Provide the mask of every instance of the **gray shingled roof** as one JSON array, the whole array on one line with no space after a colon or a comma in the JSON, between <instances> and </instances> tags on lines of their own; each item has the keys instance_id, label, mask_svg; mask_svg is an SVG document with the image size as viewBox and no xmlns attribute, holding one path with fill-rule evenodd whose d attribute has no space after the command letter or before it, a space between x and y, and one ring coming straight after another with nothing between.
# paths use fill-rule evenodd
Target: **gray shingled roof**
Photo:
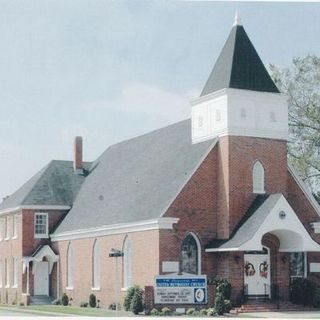
<instances>
[{"instance_id":1,"label":"gray shingled roof","mask_svg":"<svg viewBox=\"0 0 320 320\"><path fill-rule=\"evenodd\" d=\"M200 97L225 88L231 88L280 93L267 71L264 65L242 26L238 25L233 27L227 40L202 91Z\"/></svg>"},{"instance_id":2,"label":"gray shingled roof","mask_svg":"<svg viewBox=\"0 0 320 320\"><path fill-rule=\"evenodd\" d=\"M258 196L248 210L245 216L231 236L229 240L214 240L208 245L206 249L213 248L225 249L225 250L229 249L238 248L245 243L254 237L255 234L279 199L281 198L282 194L273 194L269 196Z\"/></svg>"},{"instance_id":3,"label":"gray shingled roof","mask_svg":"<svg viewBox=\"0 0 320 320\"><path fill-rule=\"evenodd\" d=\"M71 210L57 229L55 234L94 227L156 218L161 216L190 177L202 160L213 146L215 140L208 141L192 145L191 140L191 120L186 120L124 142L119 143L108 148L93 164Z\"/></svg>"},{"instance_id":4,"label":"gray shingled roof","mask_svg":"<svg viewBox=\"0 0 320 320\"><path fill-rule=\"evenodd\" d=\"M0 210L16 207L22 205L56 205L71 206L85 178L85 177L74 173L72 161L65 161L53 160L36 174L19 189L8 198L0 204ZM84 166L89 167L92 163L85 163Z\"/></svg>"}]
</instances>

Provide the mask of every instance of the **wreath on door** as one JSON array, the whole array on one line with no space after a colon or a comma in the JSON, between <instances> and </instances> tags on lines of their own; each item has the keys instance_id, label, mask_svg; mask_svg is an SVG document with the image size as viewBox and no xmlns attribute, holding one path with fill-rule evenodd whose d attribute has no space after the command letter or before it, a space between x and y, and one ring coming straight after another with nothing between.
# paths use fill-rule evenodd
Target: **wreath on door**
<instances>
[{"instance_id":1,"label":"wreath on door","mask_svg":"<svg viewBox=\"0 0 320 320\"><path fill-rule=\"evenodd\" d=\"M267 278L268 274L268 266L267 261L262 262L259 266L259 270L261 278L262 277Z\"/></svg>"},{"instance_id":2,"label":"wreath on door","mask_svg":"<svg viewBox=\"0 0 320 320\"><path fill-rule=\"evenodd\" d=\"M246 276L253 276L255 273L256 272L253 264L247 261L245 264L245 267L244 268Z\"/></svg>"}]
</instances>

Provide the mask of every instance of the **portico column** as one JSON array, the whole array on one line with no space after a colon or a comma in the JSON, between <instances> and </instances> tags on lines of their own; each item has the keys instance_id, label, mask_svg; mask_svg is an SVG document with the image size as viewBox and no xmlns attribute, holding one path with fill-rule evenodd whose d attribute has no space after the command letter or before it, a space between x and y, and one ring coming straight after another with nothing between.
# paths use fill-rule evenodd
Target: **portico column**
<instances>
[{"instance_id":1,"label":"portico column","mask_svg":"<svg viewBox=\"0 0 320 320\"><path fill-rule=\"evenodd\" d=\"M28 259L27 261L27 279L26 290L26 294L29 295L30 294L29 291L29 263L30 263Z\"/></svg>"}]
</instances>

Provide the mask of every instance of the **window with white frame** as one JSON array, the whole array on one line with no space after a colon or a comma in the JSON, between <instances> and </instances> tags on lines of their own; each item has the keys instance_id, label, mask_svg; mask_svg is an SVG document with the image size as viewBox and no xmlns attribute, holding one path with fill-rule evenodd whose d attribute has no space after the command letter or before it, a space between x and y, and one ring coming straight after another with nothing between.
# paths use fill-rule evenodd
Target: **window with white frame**
<instances>
[{"instance_id":1,"label":"window with white frame","mask_svg":"<svg viewBox=\"0 0 320 320\"><path fill-rule=\"evenodd\" d=\"M12 287L17 287L18 285L18 259L16 258L12 258Z\"/></svg>"},{"instance_id":2,"label":"window with white frame","mask_svg":"<svg viewBox=\"0 0 320 320\"><path fill-rule=\"evenodd\" d=\"M18 221L18 216L16 215L15 214L12 218L12 231L13 235L12 233L13 238L17 238L17 232L18 234L17 230L18 226L17 227Z\"/></svg>"},{"instance_id":3,"label":"window with white frame","mask_svg":"<svg viewBox=\"0 0 320 320\"><path fill-rule=\"evenodd\" d=\"M4 237L4 218L0 218L0 241L2 241Z\"/></svg>"},{"instance_id":4,"label":"window with white frame","mask_svg":"<svg viewBox=\"0 0 320 320\"><path fill-rule=\"evenodd\" d=\"M9 216L8 215L5 219L5 239L9 239L10 237L10 221L11 217Z\"/></svg>"},{"instance_id":5,"label":"window with white frame","mask_svg":"<svg viewBox=\"0 0 320 320\"><path fill-rule=\"evenodd\" d=\"M306 277L307 275L307 258L305 252L291 252L290 254L289 252L290 264L290 276L291 278Z\"/></svg>"},{"instance_id":6,"label":"window with white frame","mask_svg":"<svg viewBox=\"0 0 320 320\"><path fill-rule=\"evenodd\" d=\"M132 283L132 247L130 239L127 237L124 242L123 249L123 286L124 288L128 288L131 287Z\"/></svg>"},{"instance_id":7,"label":"window with white frame","mask_svg":"<svg viewBox=\"0 0 320 320\"><path fill-rule=\"evenodd\" d=\"M1 259L0 264L0 288L4 287L3 286L3 262Z\"/></svg>"},{"instance_id":8,"label":"window with white frame","mask_svg":"<svg viewBox=\"0 0 320 320\"><path fill-rule=\"evenodd\" d=\"M181 251L181 260L182 272L184 272L192 274L200 274L201 272L201 248L200 243L198 239L194 234L190 233L185 237L183 241Z\"/></svg>"},{"instance_id":9,"label":"window with white frame","mask_svg":"<svg viewBox=\"0 0 320 320\"><path fill-rule=\"evenodd\" d=\"M10 286L10 274L9 263L9 259L6 258L5 261L5 286L8 287Z\"/></svg>"},{"instance_id":10,"label":"window with white frame","mask_svg":"<svg viewBox=\"0 0 320 320\"><path fill-rule=\"evenodd\" d=\"M254 164L253 169L252 175L253 185L253 193L265 193L265 184L264 169L261 163L261 162L258 161Z\"/></svg>"},{"instance_id":11,"label":"window with white frame","mask_svg":"<svg viewBox=\"0 0 320 320\"><path fill-rule=\"evenodd\" d=\"M92 285L93 289L99 289L100 287L100 247L96 240L93 248L93 256L92 275L93 275L92 280Z\"/></svg>"},{"instance_id":12,"label":"window with white frame","mask_svg":"<svg viewBox=\"0 0 320 320\"><path fill-rule=\"evenodd\" d=\"M48 236L48 214L46 213L35 213L34 220L34 234L35 238L47 238Z\"/></svg>"},{"instance_id":13,"label":"window with white frame","mask_svg":"<svg viewBox=\"0 0 320 320\"><path fill-rule=\"evenodd\" d=\"M73 257L73 250L71 244L69 244L67 251L67 288L72 289L73 289L73 283L74 269L73 262L74 264Z\"/></svg>"}]
</instances>

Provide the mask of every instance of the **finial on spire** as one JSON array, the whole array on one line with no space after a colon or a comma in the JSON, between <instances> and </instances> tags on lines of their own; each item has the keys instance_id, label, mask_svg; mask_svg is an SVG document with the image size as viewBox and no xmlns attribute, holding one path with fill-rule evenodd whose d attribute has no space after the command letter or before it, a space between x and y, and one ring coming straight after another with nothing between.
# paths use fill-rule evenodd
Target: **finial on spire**
<instances>
[{"instance_id":1,"label":"finial on spire","mask_svg":"<svg viewBox=\"0 0 320 320\"><path fill-rule=\"evenodd\" d=\"M241 19L239 15L238 10L236 10L234 21L233 27L234 26L241 25Z\"/></svg>"}]
</instances>

